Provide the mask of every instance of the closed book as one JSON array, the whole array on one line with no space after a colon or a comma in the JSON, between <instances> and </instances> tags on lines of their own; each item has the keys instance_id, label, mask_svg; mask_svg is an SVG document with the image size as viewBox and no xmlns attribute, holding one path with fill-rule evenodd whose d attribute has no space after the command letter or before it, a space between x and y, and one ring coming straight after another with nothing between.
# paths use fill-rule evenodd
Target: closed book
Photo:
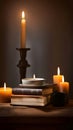
<instances>
[{"instance_id":1,"label":"closed book","mask_svg":"<svg viewBox=\"0 0 73 130\"><path fill-rule=\"evenodd\" d=\"M45 96L37 96L33 95L35 96L31 95L33 96L29 95L12 95L11 98L11 105L20 105L25 106L23 105L30 106L44 106L48 104L49 102L50 104L50 101L51 95Z\"/></svg>"},{"instance_id":2,"label":"closed book","mask_svg":"<svg viewBox=\"0 0 73 130\"><path fill-rule=\"evenodd\" d=\"M29 84L19 84L18 87L21 88L39 88L37 89L42 88L52 87L56 86L56 84L52 84L46 83L42 85Z\"/></svg>"},{"instance_id":3,"label":"closed book","mask_svg":"<svg viewBox=\"0 0 73 130\"><path fill-rule=\"evenodd\" d=\"M51 93L53 93L53 87L44 87L34 88L30 88L24 87L26 88L17 87L19 88L13 88L12 90L12 94L21 95L47 95Z\"/></svg>"}]
</instances>

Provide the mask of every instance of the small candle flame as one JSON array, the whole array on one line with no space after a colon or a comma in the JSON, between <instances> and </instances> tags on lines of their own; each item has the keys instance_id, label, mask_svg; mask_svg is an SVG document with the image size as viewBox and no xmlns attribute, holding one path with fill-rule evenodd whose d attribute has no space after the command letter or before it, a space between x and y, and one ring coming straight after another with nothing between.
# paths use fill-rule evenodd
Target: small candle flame
<instances>
[{"instance_id":1,"label":"small candle flame","mask_svg":"<svg viewBox=\"0 0 73 130\"><path fill-rule=\"evenodd\" d=\"M6 83L4 83L4 91L6 91Z\"/></svg>"},{"instance_id":2,"label":"small candle flame","mask_svg":"<svg viewBox=\"0 0 73 130\"><path fill-rule=\"evenodd\" d=\"M60 68L58 66L57 70L57 74L60 75Z\"/></svg>"},{"instance_id":3,"label":"small candle flame","mask_svg":"<svg viewBox=\"0 0 73 130\"><path fill-rule=\"evenodd\" d=\"M25 18L25 14L23 10L22 13L22 18Z\"/></svg>"},{"instance_id":4,"label":"small candle flame","mask_svg":"<svg viewBox=\"0 0 73 130\"><path fill-rule=\"evenodd\" d=\"M62 76L62 82L64 82L64 76Z\"/></svg>"},{"instance_id":5,"label":"small candle flame","mask_svg":"<svg viewBox=\"0 0 73 130\"><path fill-rule=\"evenodd\" d=\"M33 76L34 80L36 77L34 73Z\"/></svg>"}]
</instances>

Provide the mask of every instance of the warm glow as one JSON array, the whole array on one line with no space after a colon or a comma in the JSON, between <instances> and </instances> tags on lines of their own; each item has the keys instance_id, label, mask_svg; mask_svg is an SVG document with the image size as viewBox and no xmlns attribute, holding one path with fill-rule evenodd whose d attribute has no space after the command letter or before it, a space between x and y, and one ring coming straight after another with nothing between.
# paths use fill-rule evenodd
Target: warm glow
<instances>
[{"instance_id":1,"label":"warm glow","mask_svg":"<svg viewBox=\"0 0 73 130\"><path fill-rule=\"evenodd\" d=\"M4 83L4 91L6 91L6 83Z\"/></svg>"},{"instance_id":2,"label":"warm glow","mask_svg":"<svg viewBox=\"0 0 73 130\"><path fill-rule=\"evenodd\" d=\"M64 76L62 76L62 82L64 82Z\"/></svg>"},{"instance_id":3,"label":"warm glow","mask_svg":"<svg viewBox=\"0 0 73 130\"><path fill-rule=\"evenodd\" d=\"M35 74L33 74L33 78L35 79Z\"/></svg>"},{"instance_id":4,"label":"warm glow","mask_svg":"<svg viewBox=\"0 0 73 130\"><path fill-rule=\"evenodd\" d=\"M60 75L60 68L58 66L57 70L57 74Z\"/></svg>"},{"instance_id":5,"label":"warm glow","mask_svg":"<svg viewBox=\"0 0 73 130\"><path fill-rule=\"evenodd\" d=\"M23 10L22 13L22 18L25 18L25 14Z\"/></svg>"}]
</instances>

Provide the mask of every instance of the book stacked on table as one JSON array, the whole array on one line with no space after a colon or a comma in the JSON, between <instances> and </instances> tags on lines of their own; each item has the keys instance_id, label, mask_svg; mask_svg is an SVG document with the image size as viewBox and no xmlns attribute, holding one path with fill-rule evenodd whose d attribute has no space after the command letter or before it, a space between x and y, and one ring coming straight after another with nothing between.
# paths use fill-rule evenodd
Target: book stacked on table
<instances>
[{"instance_id":1,"label":"book stacked on table","mask_svg":"<svg viewBox=\"0 0 73 130\"><path fill-rule=\"evenodd\" d=\"M54 85L52 84L45 84L47 83L42 84L28 83L30 84L21 83L23 84L19 84L18 87L12 89L12 93L11 102L12 105L19 105L34 106L44 106L50 103L51 95L53 92Z\"/></svg>"}]
</instances>

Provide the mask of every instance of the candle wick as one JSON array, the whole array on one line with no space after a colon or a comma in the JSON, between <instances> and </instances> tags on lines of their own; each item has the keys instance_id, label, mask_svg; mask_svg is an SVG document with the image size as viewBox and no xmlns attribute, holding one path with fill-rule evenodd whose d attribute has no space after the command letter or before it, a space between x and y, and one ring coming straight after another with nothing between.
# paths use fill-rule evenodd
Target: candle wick
<instances>
[{"instance_id":1,"label":"candle wick","mask_svg":"<svg viewBox=\"0 0 73 130\"><path fill-rule=\"evenodd\" d=\"M6 83L4 83L4 91L6 91Z\"/></svg>"},{"instance_id":2,"label":"candle wick","mask_svg":"<svg viewBox=\"0 0 73 130\"><path fill-rule=\"evenodd\" d=\"M62 82L64 82L64 76L62 76Z\"/></svg>"},{"instance_id":3,"label":"candle wick","mask_svg":"<svg viewBox=\"0 0 73 130\"><path fill-rule=\"evenodd\" d=\"M33 78L35 79L35 74L33 74Z\"/></svg>"},{"instance_id":4,"label":"candle wick","mask_svg":"<svg viewBox=\"0 0 73 130\"><path fill-rule=\"evenodd\" d=\"M57 72L59 76L60 74L60 68L58 66Z\"/></svg>"}]
</instances>

